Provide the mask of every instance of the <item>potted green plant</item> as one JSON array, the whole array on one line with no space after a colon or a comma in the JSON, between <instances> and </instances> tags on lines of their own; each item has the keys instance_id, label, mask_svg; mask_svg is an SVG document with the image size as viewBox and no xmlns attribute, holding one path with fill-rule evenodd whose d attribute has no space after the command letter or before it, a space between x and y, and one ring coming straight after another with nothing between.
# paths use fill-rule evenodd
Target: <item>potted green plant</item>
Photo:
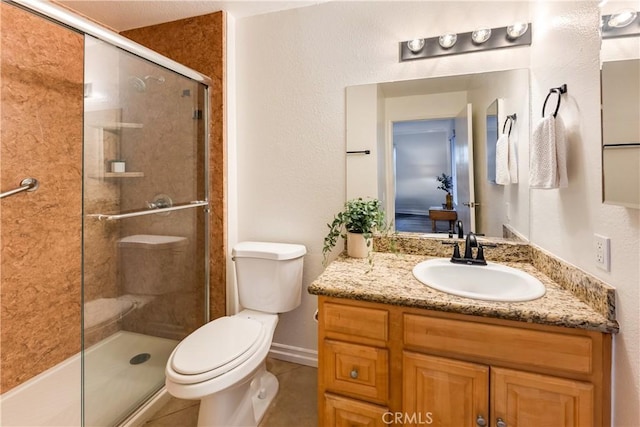
<instances>
[{"instance_id":1,"label":"potted green plant","mask_svg":"<svg viewBox=\"0 0 640 427\"><path fill-rule=\"evenodd\" d=\"M372 249L372 239L374 231L386 231L385 214L381 207L380 201L376 199L367 199L357 198L346 202L342 211L337 213L331 223L327 225L329 229L329 233L324 237L323 254L323 263L326 263L328 254L335 246L339 237L347 238L347 252L349 256L360 258L364 258L368 257Z\"/></svg>"},{"instance_id":2,"label":"potted green plant","mask_svg":"<svg viewBox=\"0 0 640 427\"><path fill-rule=\"evenodd\" d=\"M444 207L448 210L453 210L453 199L451 193L453 189L453 184L452 177L444 173L440 174L442 175L436 177L436 179L440 185L436 188L446 192L445 204Z\"/></svg>"}]
</instances>

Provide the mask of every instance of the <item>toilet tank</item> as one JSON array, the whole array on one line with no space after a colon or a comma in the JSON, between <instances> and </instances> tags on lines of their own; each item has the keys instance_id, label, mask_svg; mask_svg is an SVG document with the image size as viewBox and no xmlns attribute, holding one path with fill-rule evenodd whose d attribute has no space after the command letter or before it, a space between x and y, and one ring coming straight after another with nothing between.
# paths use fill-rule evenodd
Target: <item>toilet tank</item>
<instances>
[{"instance_id":1,"label":"toilet tank","mask_svg":"<svg viewBox=\"0 0 640 427\"><path fill-rule=\"evenodd\" d=\"M187 238L178 236L152 235L132 235L123 238L118 241L119 258L121 275L121 282L124 292L128 294L147 295L160 295L178 291L184 288L187 260Z\"/></svg>"},{"instance_id":2,"label":"toilet tank","mask_svg":"<svg viewBox=\"0 0 640 427\"><path fill-rule=\"evenodd\" d=\"M301 301L303 260L306 250L303 245L284 243L254 242L240 242L233 248L232 254L235 265L239 302L245 308L270 313L280 313L290 311L299 306Z\"/></svg>"}]
</instances>

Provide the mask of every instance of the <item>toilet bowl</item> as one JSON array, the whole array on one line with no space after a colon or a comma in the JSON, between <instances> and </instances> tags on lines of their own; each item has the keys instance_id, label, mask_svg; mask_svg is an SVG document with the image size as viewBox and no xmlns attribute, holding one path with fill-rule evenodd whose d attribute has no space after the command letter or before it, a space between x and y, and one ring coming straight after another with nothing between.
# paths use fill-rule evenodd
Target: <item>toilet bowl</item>
<instances>
[{"instance_id":1,"label":"toilet bowl","mask_svg":"<svg viewBox=\"0 0 640 427\"><path fill-rule=\"evenodd\" d=\"M265 362L278 320L278 313L292 310L300 304L302 277L302 260L306 251L305 246L279 243L245 242L235 246L233 252L238 280L239 299L244 310L235 315L218 318L197 329L178 345L170 356L165 369L167 391L173 396L184 399L201 399L198 426L257 426L278 391L278 382L274 375L266 370Z\"/></svg>"}]
</instances>

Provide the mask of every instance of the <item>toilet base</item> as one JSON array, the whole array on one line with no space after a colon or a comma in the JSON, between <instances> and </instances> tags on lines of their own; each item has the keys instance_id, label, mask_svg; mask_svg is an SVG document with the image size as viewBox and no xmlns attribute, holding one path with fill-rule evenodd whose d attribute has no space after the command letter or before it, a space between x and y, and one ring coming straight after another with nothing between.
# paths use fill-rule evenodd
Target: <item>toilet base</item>
<instances>
[{"instance_id":1,"label":"toilet base","mask_svg":"<svg viewBox=\"0 0 640 427\"><path fill-rule=\"evenodd\" d=\"M276 377L265 369L267 365L263 362L257 369L254 375L250 375L246 381L202 399L200 405L198 420L198 427L256 427L260 422L278 392L278 382Z\"/></svg>"}]
</instances>

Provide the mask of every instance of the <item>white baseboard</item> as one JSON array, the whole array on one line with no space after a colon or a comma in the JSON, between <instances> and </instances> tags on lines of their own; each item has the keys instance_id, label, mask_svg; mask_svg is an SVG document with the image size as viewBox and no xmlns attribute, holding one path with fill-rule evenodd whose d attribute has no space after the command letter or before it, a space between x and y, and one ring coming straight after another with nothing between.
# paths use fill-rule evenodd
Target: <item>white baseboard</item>
<instances>
[{"instance_id":1,"label":"white baseboard","mask_svg":"<svg viewBox=\"0 0 640 427\"><path fill-rule=\"evenodd\" d=\"M269 354L269 357L276 359L295 363L307 366L316 367L318 366L318 355L316 350L311 350L299 347L276 343L272 343Z\"/></svg>"}]
</instances>

